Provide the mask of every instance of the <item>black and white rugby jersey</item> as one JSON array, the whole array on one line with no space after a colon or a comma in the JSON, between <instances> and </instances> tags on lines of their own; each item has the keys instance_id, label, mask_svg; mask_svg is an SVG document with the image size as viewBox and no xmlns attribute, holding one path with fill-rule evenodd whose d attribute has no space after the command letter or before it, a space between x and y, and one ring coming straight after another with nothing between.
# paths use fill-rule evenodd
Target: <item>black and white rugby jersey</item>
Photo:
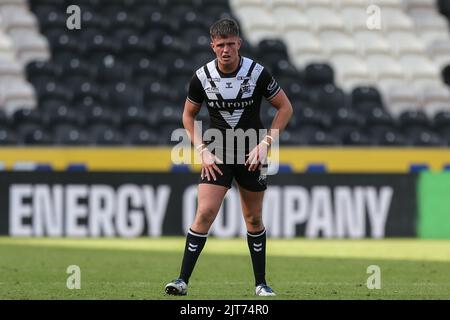
<instances>
[{"instance_id":1,"label":"black and white rugby jersey","mask_svg":"<svg viewBox=\"0 0 450 320\"><path fill-rule=\"evenodd\" d=\"M220 71L217 65L217 59L211 61L197 70L190 83L188 95L188 99L193 103L200 105L204 102L206 102L210 118L210 128L215 128L220 130L233 129L263 129L260 117L260 108L262 96L268 100L272 99L281 89L277 82L263 66L250 59L245 57L241 57L239 66L235 72L229 74L225 74Z\"/></svg>"}]
</instances>

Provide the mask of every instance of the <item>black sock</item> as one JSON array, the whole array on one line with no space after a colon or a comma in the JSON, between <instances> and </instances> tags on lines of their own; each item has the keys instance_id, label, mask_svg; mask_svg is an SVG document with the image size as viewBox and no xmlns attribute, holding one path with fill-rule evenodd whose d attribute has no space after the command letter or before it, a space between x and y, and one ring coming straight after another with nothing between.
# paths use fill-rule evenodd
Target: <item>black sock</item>
<instances>
[{"instance_id":1,"label":"black sock","mask_svg":"<svg viewBox=\"0 0 450 320\"><path fill-rule=\"evenodd\" d=\"M250 251L254 273L255 279L255 286L261 284L266 284L265 275L265 270L266 248L266 232L264 228L263 230L255 233L247 232L248 247Z\"/></svg>"},{"instance_id":2,"label":"black sock","mask_svg":"<svg viewBox=\"0 0 450 320\"><path fill-rule=\"evenodd\" d=\"M181 269L180 276L181 280L182 278L187 284L191 275L197 260L204 246L207 239L207 234L198 233L189 229L187 236L186 241L185 249Z\"/></svg>"}]
</instances>

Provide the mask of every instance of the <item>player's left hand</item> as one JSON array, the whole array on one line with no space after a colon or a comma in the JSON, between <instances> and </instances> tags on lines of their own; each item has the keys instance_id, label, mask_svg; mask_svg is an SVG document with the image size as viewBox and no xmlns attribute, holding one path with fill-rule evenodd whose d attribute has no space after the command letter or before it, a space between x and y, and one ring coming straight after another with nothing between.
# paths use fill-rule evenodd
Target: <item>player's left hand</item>
<instances>
[{"instance_id":1,"label":"player's left hand","mask_svg":"<svg viewBox=\"0 0 450 320\"><path fill-rule=\"evenodd\" d=\"M249 165L248 171L254 171L260 169L262 164L267 162L266 161L268 152L268 145L264 143L260 143L248 154L248 158L245 163L246 166Z\"/></svg>"}]
</instances>

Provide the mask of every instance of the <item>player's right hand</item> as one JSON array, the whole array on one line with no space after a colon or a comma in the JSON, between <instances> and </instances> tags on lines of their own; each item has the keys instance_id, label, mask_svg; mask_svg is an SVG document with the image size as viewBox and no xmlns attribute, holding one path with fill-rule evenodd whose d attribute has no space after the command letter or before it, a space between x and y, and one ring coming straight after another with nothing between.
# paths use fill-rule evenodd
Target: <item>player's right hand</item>
<instances>
[{"instance_id":1,"label":"player's right hand","mask_svg":"<svg viewBox=\"0 0 450 320\"><path fill-rule=\"evenodd\" d=\"M201 177L203 180L205 176L210 182L212 177L214 180L218 180L217 179L215 171L219 173L221 175L223 175L222 171L221 171L217 165L217 163L221 164L224 163L207 149L205 148L207 150L202 150L201 154L202 164L201 173Z\"/></svg>"}]
</instances>

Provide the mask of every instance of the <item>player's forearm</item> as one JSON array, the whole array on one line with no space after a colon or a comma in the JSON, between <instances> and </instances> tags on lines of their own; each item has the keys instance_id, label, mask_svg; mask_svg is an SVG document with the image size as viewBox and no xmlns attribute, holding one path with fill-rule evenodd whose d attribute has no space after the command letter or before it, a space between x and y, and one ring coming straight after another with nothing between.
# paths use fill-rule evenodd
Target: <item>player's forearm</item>
<instances>
[{"instance_id":1,"label":"player's forearm","mask_svg":"<svg viewBox=\"0 0 450 320\"><path fill-rule=\"evenodd\" d=\"M277 110L270 129L268 133L272 138L277 139L278 137L285 128L287 125L291 117L292 117L293 111L292 107L290 103L286 104L285 104Z\"/></svg>"},{"instance_id":2,"label":"player's forearm","mask_svg":"<svg viewBox=\"0 0 450 320\"><path fill-rule=\"evenodd\" d=\"M194 146L196 147L200 146L203 142L203 140L201 136L202 131L195 122L195 116L192 115L184 112L183 117L183 123L184 127L188 133L190 139Z\"/></svg>"}]
</instances>

